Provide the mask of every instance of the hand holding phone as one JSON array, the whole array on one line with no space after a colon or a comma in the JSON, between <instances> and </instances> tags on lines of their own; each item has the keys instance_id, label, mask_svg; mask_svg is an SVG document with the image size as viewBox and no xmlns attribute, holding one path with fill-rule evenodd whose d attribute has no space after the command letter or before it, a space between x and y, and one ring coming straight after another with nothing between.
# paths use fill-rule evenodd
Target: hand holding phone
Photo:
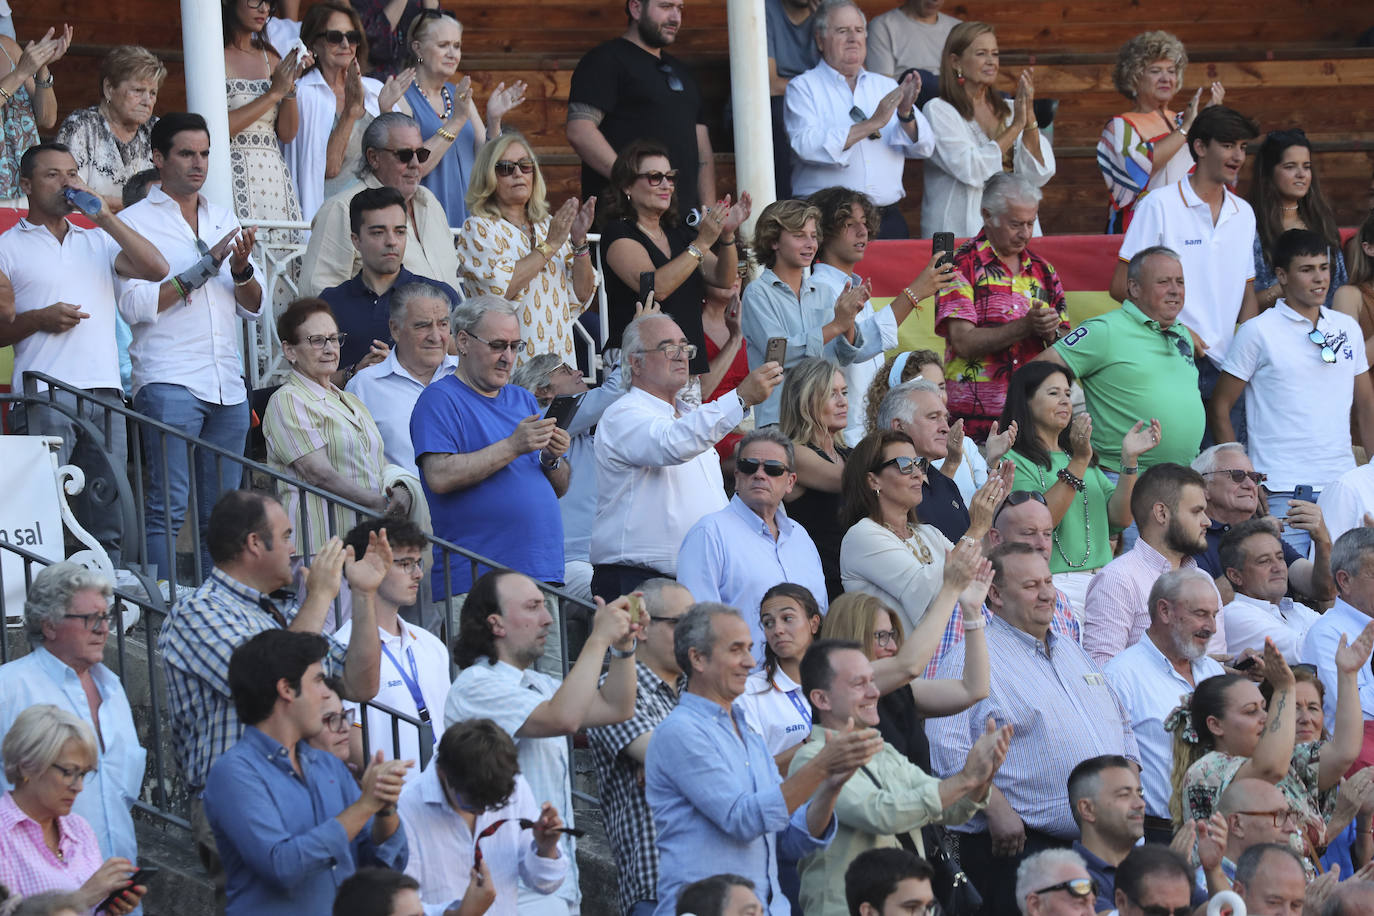
<instances>
[{"instance_id":1,"label":"hand holding phone","mask_svg":"<svg viewBox=\"0 0 1374 916\"><path fill-rule=\"evenodd\" d=\"M954 249L954 234L950 232L935 232L932 237L932 253L936 260L937 266L942 263L952 261Z\"/></svg>"},{"instance_id":2,"label":"hand holding phone","mask_svg":"<svg viewBox=\"0 0 1374 916\"><path fill-rule=\"evenodd\" d=\"M786 359L787 345L787 339L784 337L773 337L768 339L765 351L764 362L776 362L780 366L784 365Z\"/></svg>"}]
</instances>

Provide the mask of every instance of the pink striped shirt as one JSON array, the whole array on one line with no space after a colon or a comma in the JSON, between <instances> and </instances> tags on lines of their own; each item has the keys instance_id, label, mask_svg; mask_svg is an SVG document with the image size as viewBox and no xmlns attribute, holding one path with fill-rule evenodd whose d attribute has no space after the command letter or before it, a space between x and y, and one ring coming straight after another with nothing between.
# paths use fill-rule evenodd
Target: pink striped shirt
<instances>
[{"instance_id":1,"label":"pink striped shirt","mask_svg":"<svg viewBox=\"0 0 1374 916\"><path fill-rule=\"evenodd\" d=\"M87 821L76 814L58 817L60 858L49 849L44 840L42 826L22 811L13 800L11 792L6 792L0 799L0 881L14 894L25 897L48 891L76 891L102 866L103 860L95 833Z\"/></svg>"}]
</instances>

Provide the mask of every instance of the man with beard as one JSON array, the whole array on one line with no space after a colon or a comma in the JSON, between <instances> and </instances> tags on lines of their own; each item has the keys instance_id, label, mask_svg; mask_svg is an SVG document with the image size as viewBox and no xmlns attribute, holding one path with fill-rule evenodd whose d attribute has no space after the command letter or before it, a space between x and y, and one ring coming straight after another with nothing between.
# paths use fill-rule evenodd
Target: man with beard
<instances>
[{"instance_id":1,"label":"man with beard","mask_svg":"<svg viewBox=\"0 0 1374 916\"><path fill-rule=\"evenodd\" d=\"M627 29L621 37L595 47L580 60L572 76L566 130L568 142L582 160L581 187L583 198L595 195L603 201L611 168L619 151L636 139L655 139L667 146L672 167L681 173L676 186L678 211L684 216L716 200L716 173L700 90L686 65L662 50L674 42L682 23L683 0L626 0Z\"/></svg>"},{"instance_id":2,"label":"man with beard","mask_svg":"<svg viewBox=\"0 0 1374 916\"><path fill-rule=\"evenodd\" d=\"M1172 835L1169 807L1173 758L1172 736L1162 724L1183 696L1189 695L1201 680L1224 673L1220 664L1205 654L1215 629L1220 600L1208 575L1195 568L1172 569L1157 578L1147 600L1150 624L1140 640L1112 659L1103 670L1127 711L1140 749L1140 782L1145 796L1145 834L1150 841L1168 843Z\"/></svg>"},{"instance_id":3,"label":"man with beard","mask_svg":"<svg viewBox=\"0 0 1374 916\"><path fill-rule=\"evenodd\" d=\"M1204 479L1195 471L1174 463L1159 464L1142 474L1131 496L1131 510L1141 535L1133 547L1103 567L1090 583L1085 600L1083 646L1101 667L1128 647L1139 642L1150 623L1151 610L1146 600L1160 575L1173 569L1198 567L1194 556L1206 550L1207 517ZM1208 650L1224 653L1226 644L1219 619Z\"/></svg>"}]
</instances>

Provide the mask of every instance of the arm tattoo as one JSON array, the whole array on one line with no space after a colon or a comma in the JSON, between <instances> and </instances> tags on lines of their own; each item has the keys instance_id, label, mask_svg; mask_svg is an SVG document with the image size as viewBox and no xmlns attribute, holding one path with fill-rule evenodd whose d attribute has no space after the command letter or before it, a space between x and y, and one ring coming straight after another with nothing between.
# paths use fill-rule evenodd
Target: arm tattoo
<instances>
[{"instance_id":1,"label":"arm tattoo","mask_svg":"<svg viewBox=\"0 0 1374 916\"><path fill-rule=\"evenodd\" d=\"M567 119L570 122L574 120L589 120L598 128L605 116L604 112L587 103L569 103Z\"/></svg>"},{"instance_id":2,"label":"arm tattoo","mask_svg":"<svg viewBox=\"0 0 1374 916\"><path fill-rule=\"evenodd\" d=\"M1277 704L1268 726L1268 731L1272 733L1278 731L1280 717L1286 705L1288 695L1286 692L1278 695L1277 700Z\"/></svg>"}]
</instances>

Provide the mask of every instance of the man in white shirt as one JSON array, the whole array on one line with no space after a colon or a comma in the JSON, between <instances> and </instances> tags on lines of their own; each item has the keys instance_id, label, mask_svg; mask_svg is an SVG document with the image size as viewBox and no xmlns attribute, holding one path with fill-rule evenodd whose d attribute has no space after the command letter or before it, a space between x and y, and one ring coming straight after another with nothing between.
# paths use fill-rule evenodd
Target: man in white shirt
<instances>
[{"instance_id":1,"label":"man in white shirt","mask_svg":"<svg viewBox=\"0 0 1374 916\"><path fill-rule=\"evenodd\" d=\"M788 518L781 502L796 482L794 444L774 427L765 427L746 434L740 442L735 465L734 495L726 507L702 518L686 533L678 557L678 580L699 601L719 602L737 608L759 608L764 594L778 583L789 582L808 588L824 613L829 603L819 552L805 529ZM762 660L765 637L757 613L746 614L758 659Z\"/></svg>"},{"instance_id":2,"label":"man in white shirt","mask_svg":"<svg viewBox=\"0 0 1374 916\"><path fill-rule=\"evenodd\" d=\"M1139 641L1106 663L1103 672L1127 711L1140 751L1141 779L1146 805L1145 833L1152 839L1167 842L1172 836L1169 805L1173 759L1172 735L1163 724L1175 707L1204 679L1225 673L1220 664L1206 655L1208 642L1215 633L1219 601L1210 577L1199 569L1173 569L1159 576L1151 588L1148 601L1150 625Z\"/></svg>"},{"instance_id":3,"label":"man in white shirt","mask_svg":"<svg viewBox=\"0 0 1374 916\"><path fill-rule=\"evenodd\" d=\"M1324 237L1306 229L1286 231L1275 243L1272 258L1277 280L1285 295L1272 308L1241 325L1228 352L1208 411L1213 435L1219 443L1236 439L1230 416L1231 407L1245 394L1245 416L1250 433L1249 454L1257 471L1267 475L1266 491L1271 516L1286 517L1296 486L1305 485L1317 493L1355 466L1350 433L1352 405L1366 451L1374 454L1374 387L1370 380L1363 332L1355 318L1324 306L1330 282L1330 257ZM1309 533L1291 526L1284 531L1283 538L1301 555L1307 554L1311 540Z\"/></svg>"},{"instance_id":4,"label":"man in white shirt","mask_svg":"<svg viewBox=\"0 0 1374 916\"><path fill-rule=\"evenodd\" d=\"M1301 661L1316 665L1325 689L1325 717L1328 731L1334 731L1339 674L1335 661L1336 650L1343 635L1347 644L1353 643L1374 616L1374 528L1357 527L1338 538L1332 550L1331 565L1338 592L1337 601L1309 628L1299 656ZM1369 665L1363 665L1357 674L1361 710L1366 719L1374 718L1374 674Z\"/></svg>"},{"instance_id":5,"label":"man in white shirt","mask_svg":"<svg viewBox=\"0 0 1374 916\"><path fill-rule=\"evenodd\" d=\"M908 68L920 69L925 98L938 95L938 75L941 68L943 49L950 32L961 20L940 11L943 0L907 0L903 4L874 18L871 24L865 66L872 71L896 78Z\"/></svg>"},{"instance_id":6,"label":"man in white shirt","mask_svg":"<svg viewBox=\"0 0 1374 916\"><path fill-rule=\"evenodd\" d=\"M1325 519L1328 532L1333 539L1356 527L1374 522L1374 465L1366 463L1349 470L1322 491L1317 504Z\"/></svg>"},{"instance_id":7,"label":"man in white shirt","mask_svg":"<svg viewBox=\"0 0 1374 916\"><path fill-rule=\"evenodd\" d=\"M397 806L411 851L404 871L419 882L425 911L457 914L482 911L489 916L564 913L567 907L553 894L565 881L569 866L558 845L563 823L555 806L536 798L526 778L520 774L516 747L512 738L490 719L477 718L456 722L443 732L434 761L402 790ZM531 905L520 904L519 882L530 889ZM535 823L529 834L517 821L523 818Z\"/></svg>"},{"instance_id":8,"label":"man in white shirt","mask_svg":"<svg viewBox=\"0 0 1374 916\"><path fill-rule=\"evenodd\" d=\"M450 688L449 653L443 642L423 627L411 625L399 617L399 609L414 604L420 592L427 541L421 529L411 521L393 519L363 521L348 533L344 543L352 549L355 560L366 555L370 534L385 529L392 551L392 561L373 599L381 651L378 691L371 701L432 724L428 740L431 745L422 755L418 728L406 722L399 722L399 747L393 743L392 716L370 706L366 708L367 759L380 749L386 759L410 759L422 764L441 733L436 721ZM340 644L349 645L354 621L350 617L333 635ZM419 766L406 772L407 783L419 777Z\"/></svg>"},{"instance_id":9,"label":"man in white shirt","mask_svg":"<svg viewBox=\"0 0 1374 916\"><path fill-rule=\"evenodd\" d=\"M1234 599L1225 606L1227 653L1235 657L1247 649L1262 653L1266 638L1271 639L1286 659L1296 659L1307 632L1321 615L1286 596L1288 589L1288 571L1281 540L1275 532L1275 519L1260 518L1246 521L1234 526L1222 537L1219 550L1221 566L1234 591Z\"/></svg>"},{"instance_id":10,"label":"man in white shirt","mask_svg":"<svg viewBox=\"0 0 1374 916\"><path fill-rule=\"evenodd\" d=\"M628 593L648 577L676 577L678 554L684 535L699 518L726 507L723 479L714 444L739 425L748 409L765 401L783 377L777 362L767 362L754 369L732 393L692 409L676 398L689 380L689 361L696 351L675 321L665 315L651 314L634 320L624 331L622 365L627 393L603 413L596 438L598 502L590 549L593 594L607 599Z\"/></svg>"},{"instance_id":11,"label":"man in white shirt","mask_svg":"<svg viewBox=\"0 0 1374 916\"><path fill-rule=\"evenodd\" d=\"M236 319L259 320L263 295L251 257L256 230L242 230L234 214L199 194L209 168L210 134L203 117L189 112L163 115L151 132L152 161L159 170L162 185L152 188L145 199L123 211L122 217L151 241L170 262L170 275L124 284L118 308L133 330L134 405L138 411L238 455L243 453L251 419L239 351L241 326ZM144 437L144 456L149 476L146 504L147 555L159 578L170 578L175 570L174 537L181 528L187 509L192 474L186 449L172 442L165 448L162 437L149 431ZM195 480L203 569L207 575L212 566L205 539L210 512L221 493L239 486L243 470L237 463L198 453L195 464Z\"/></svg>"},{"instance_id":12,"label":"man in white shirt","mask_svg":"<svg viewBox=\"0 0 1374 916\"><path fill-rule=\"evenodd\" d=\"M837 184L866 193L877 205L881 215L877 238L908 238L910 230L897 207L904 194L902 177L906 159L928 158L934 150L934 131L915 105L922 81L913 73L899 86L891 77L863 69L868 45L866 19L854 0L828 0L815 15L815 34L823 58L815 67L789 81L785 94L785 121L793 155L792 190L798 198Z\"/></svg>"},{"instance_id":13,"label":"man in white shirt","mask_svg":"<svg viewBox=\"0 0 1374 916\"><path fill-rule=\"evenodd\" d=\"M96 501L96 481L107 477L106 468L123 475L127 461L127 435L123 418L109 413L105 406L124 404L114 323L116 276L157 279L166 273L166 260L146 238L104 206L91 218L97 228L87 229L67 221L76 208L64 195L65 189L86 190L71 152L63 144L45 143L28 148L20 160L20 187L28 197L28 215L0 236L0 274L9 281L0 284L0 346L14 346L13 388L22 389L26 371L42 372L90 394L90 400L63 392L56 395L56 406L15 404L10 413L10 429L14 434L60 436L59 464L73 463L87 473L86 488L75 502L78 520L105 546L116 566L120 564L121 514ZM87 434L77 417L104 431L107 414L110 421L110 436ZM39 392L48 386L34 381Z\"/></svg>"},{"instance_id":14,"label":"man in white shirt","mask_svg":"<svg viewBox=\"0 0 1374 916\"><path fill-rule=\"evenodd\" d=\"M459 357L448 352L450 338L449 313L453 303L439 286L420 280L395 288L391 293L389 326L395 345L381 362L359 370L347 384L346 389L360 398L370 412L382 435L386 460L418 475L410 432L410 416L421 392L431 383L455 373Z\"/></svg>"}]
</instances>

